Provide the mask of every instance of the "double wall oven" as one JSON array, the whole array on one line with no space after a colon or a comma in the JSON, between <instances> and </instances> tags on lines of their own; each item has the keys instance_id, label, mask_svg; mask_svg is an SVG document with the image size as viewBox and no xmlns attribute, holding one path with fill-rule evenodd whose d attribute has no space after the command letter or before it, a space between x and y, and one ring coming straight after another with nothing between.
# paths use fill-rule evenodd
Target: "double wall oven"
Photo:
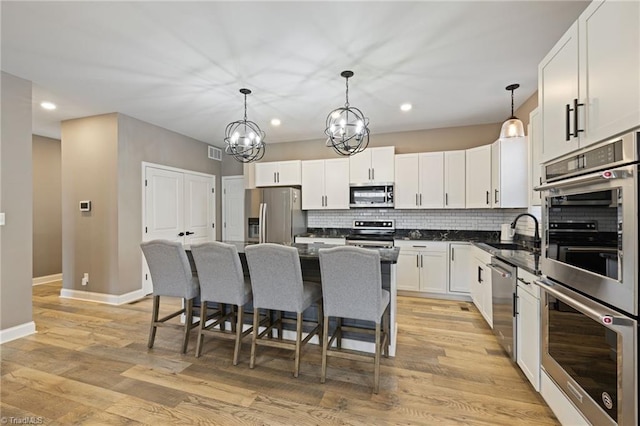
<instances>
[{"instance_id":1,"label":"double wall oven","mask_svg":"<svg viewBox=\"0 0 640 426\"><path fill-rule=\"evenodd\" d=\"M537 188L543 192L543 257L541 263L542 278L538 283L544 292L542 320L543 333L542 368L593 425L638 425L638 240L638 160L640 129L632 132L573 153L543 165L543 184Z\"/></svg>"}]
</instances>

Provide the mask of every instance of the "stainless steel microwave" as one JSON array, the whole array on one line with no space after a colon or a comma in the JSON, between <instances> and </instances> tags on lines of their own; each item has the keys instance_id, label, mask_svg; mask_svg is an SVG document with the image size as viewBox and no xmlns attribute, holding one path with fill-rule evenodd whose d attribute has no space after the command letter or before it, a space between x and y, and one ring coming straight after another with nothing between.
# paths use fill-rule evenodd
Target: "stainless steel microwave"
<instances>
[{"instance_id":1,"label":"stainless steel microwave","mask_svg":"<svg viewBox=\"0 0 640 426\"><path fill-rule=\"evenodd\" d=\"M350 208L394 208L394 189L393 184L389 183L390 184L364 185L350 185Z\"/></svg>"}]
</instances>

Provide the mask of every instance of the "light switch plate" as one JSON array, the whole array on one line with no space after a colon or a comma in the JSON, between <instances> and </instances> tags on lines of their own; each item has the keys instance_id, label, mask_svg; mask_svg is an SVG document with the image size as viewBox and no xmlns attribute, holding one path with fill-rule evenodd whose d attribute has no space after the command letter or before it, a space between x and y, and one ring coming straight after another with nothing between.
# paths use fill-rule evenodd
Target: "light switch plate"
<instances>
[{"instance_id":1,"label":"light switch plate","mask_svg":"<svg viewBox=\"0 0 640 426\"><path fill-rule=\"evenodd\" d=\"M1 213L0 214L0 226L4 226L5 224L5 213L3 212Z\"/></svg>"}]
</instances>

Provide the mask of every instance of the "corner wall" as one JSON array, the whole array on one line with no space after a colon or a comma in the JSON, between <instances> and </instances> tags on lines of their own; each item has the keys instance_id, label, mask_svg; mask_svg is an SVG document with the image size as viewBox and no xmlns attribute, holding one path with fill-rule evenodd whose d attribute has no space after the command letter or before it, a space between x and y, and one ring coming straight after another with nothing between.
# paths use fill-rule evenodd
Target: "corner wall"
<instances>
[{"instance_id":1,"label":"corner wall","mask_svg":"<svg viewBox=\"0 0 640 426\"><path fill-rule=\"evenodd\" d=\"M33 278L62 274L62 216L61 159L61 140L40 136L34 134L32 139L33 157L33 274Z\"/></svg>"},{"instance_id":2,"label":"corner wall","mask_svg":"<svg viewBox=\"0 0 640 426\"><path fill-rule=\"evenodd\" d=\"M0 343L24 336L35 332L35 325L32 318L32 142L32 89L31 82L0 71L1 126L0 139L0 212L5 213L6 224L0 227Z\"/></svg>"}]
</instances>

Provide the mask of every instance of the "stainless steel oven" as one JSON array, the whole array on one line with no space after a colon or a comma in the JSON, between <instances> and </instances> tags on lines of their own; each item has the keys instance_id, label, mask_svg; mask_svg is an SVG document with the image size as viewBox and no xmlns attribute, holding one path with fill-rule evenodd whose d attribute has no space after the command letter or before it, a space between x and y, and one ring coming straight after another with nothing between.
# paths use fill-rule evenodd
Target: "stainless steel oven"
<instances>
[{"instance_id":1,"label":"stainless steel oven","mask_svg":"<svg viewBox=\"0 0 640 426\"><path fill-rule=\"evenodd\" d=\"M543 175L546 182L538 188L543 191L543 232L541 269L545 275L578 291L634 316L638 314L638 135L636 131L561 158L543 165Z\"/></svg>"},{"instance_id":2,"label":"stainless steel oven","mask_svg":"<svg viewBox=\"0 0 640 426\"><path fill-rule=\"evenodd\" d=\"M620 313L548 279L537 281L544 293L542 316L542 367L593 425L637 425L637 411L638 385L637 362L638 325L637 320Z\"/></svg>"},{"instance_id":3,"label":"stainless steel oven","mask_svg":"<svg viewBox=\"0 0 640 426\"><path fill-rule=\"evenodd\" d=\"M543 192L542 224L543 228L541 270L543 277L538 283L543 291L542 328L542 368L593 425L638 425L638 244L638 159L640 131L635 131L580 150L542 165L544 184L537 188Z\"/></svg>"}]
</instances>

